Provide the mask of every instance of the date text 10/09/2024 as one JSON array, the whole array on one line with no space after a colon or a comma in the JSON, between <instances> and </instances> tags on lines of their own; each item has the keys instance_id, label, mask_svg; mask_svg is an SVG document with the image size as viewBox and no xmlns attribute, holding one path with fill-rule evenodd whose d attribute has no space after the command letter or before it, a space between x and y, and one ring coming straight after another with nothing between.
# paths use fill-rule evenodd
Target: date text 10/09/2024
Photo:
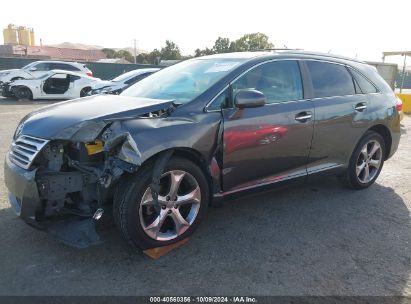
<instances>
[{"instance_id":1,"label":"date text 10/09/2024","mask_svg":"<svg viewBox=\"0 0 411 304\"><path fill-rule=\"evenodd\" d=\"M229 297L219 296L215 297L211 296L202 297L200 296L192 297L186 296L188 297L150 297L150 303L257 303L256 297L240 296Z\"/></svg>"}]
</instances>

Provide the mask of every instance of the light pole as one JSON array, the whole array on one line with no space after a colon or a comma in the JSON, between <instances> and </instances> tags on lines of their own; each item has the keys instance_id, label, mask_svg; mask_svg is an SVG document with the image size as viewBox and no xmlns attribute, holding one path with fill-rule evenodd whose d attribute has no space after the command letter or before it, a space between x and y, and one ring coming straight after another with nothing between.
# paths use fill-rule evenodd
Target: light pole
<instances>
[{"instance_id":1,"label":"light pole","mask_svg":"<svg viewBox=\"0 0 411 304\"><path fill-rule=\"evenodd\" d=\"M402 92L403 87L404 83L406 70L406 65L407 53L405 53L403 54L404 58L403 64L402 75L401 84L400 91L400 95Z\"/></svg>"},{"instance_id":2,"label":"light pole","mask_svg":"<svg viewBox=\"0 0 411 304\"><path fill-rule=\"evenodd\" d=\"M137 41L138 40L134 39L134 62L136 65L137 61L136 57L137 55L137 48L136 44L137 46Z\"/></svg>"}]
</instances>

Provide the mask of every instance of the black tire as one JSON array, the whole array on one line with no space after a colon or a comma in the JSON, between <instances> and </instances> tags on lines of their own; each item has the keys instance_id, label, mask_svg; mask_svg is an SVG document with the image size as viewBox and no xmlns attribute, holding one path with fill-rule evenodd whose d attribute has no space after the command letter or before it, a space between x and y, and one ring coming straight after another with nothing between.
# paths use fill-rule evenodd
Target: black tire
<instances>
[{"instance_id":1,"label":"black tire","mask_svg":"<svg viewBox=\"0 0 411 304\"><path fill-rule=\"evenodd\" d=\"M87 88L83 88L80 92L80 97L84 97L88 95L88 94L91 90L91 88L89 87L85 87Z\"/></svg>"},{"instance_id":2,"label":"black tire","mask_svg":"<svg viewBox=\"0 0 411 304\"><path fill-rule=\"evenodd\" d=\"M354 150L352 154L350 159L348 168L345 173L339 176L339 180L347 187L353 189L359 190L367 188L375 182L379 175L383 167L385 158L386 152L385 142L381 135L375 132L371 131L367 131L361 139ZM366 144L372 142L378 142L381 148L381 158L379 168L375 170L372 178L367 182L361 182L361 178L357 174L357 166L361 161L364 162L360 158L361 151Z\"/></svg>"},{"instance_id":3,"label":"black tire","mask_svg":"<svg viewBox=\"0 0 411 304\"><path fill-rule=\"evenodd\" d=\"M30 99L30 101L33 97L32 92L28 87L22 86L23 87L19 87L14 90L14 94L17 99Z\"/></svg>"},{"instance_id":4,"label":"black tire","mask_svg":"<svg viewBox=\"0 0 411 304\"><path fill-rule=\"evenodd\" d=\"M170 240L156 240L147 235L142 226L140 219L140 204L144 194L152 181L152 176L153 164L145 165L134 175L130 178L124 180L120 183L114 196L113 214L116 225L125 240L134 247L142 250L169 245L187 237L193 233L205 215L209 202L209 184L202 170L192 162L186 159L179 157L172 157L162 172L168 172L172 170L182 170L188 172L197 181L201 194L201 198L197 215L192 223L186 231L180 235Z\"/></svg>"}]
</instances>

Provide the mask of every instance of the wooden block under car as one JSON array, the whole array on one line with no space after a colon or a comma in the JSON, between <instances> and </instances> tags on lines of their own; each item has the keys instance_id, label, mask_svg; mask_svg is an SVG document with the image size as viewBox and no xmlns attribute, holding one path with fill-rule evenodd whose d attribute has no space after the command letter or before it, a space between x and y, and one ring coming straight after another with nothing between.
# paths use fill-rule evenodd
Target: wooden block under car
<instances>
[{"instance_id":1,"label":"wooden block under car","mask_svg":"<svg viewBox=\"0 0 411 304\"><path fill-rule=\"evenodd\" d=\"M182 246L186 243L188 242L189 238L185 238L175 243L165 246L154 248L148 249L143 251L144 254L153 259L157 259L165 255L171 251L178 248Z\"/></svg>"}]
</instances>

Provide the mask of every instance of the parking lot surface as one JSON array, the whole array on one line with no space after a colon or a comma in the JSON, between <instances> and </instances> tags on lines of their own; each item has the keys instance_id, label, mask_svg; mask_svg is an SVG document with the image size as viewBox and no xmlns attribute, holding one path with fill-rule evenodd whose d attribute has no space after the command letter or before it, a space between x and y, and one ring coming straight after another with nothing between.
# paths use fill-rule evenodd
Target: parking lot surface
<instances>
[{"instance_id":1,"label":"parking lot surface","mask_svg":"<svg viewBox=\"0 0 411 304\"><path fill-rule=\"evenodd\" d=\"M157 260L152 260L130 249L108 220L99 228L105 243L91 248L80 250L61 244L48 235L30 227L17 218L8 203L3 173L3 162L0 166L0 295L254 295L411 295L411 230L410 219L411 195L411 117L406 116L402 123L402 137L399 151L386 163L376 184L363 191L348 190L341 186L335 178L331 177L275 192L267 192L224 202L223 206L210 208L207 217L186 245ZM29 112L51 102L18 102L0 98L0 156L2 160L10 144L12 135L20 119Z\"/></svg>"}]
</instances>

